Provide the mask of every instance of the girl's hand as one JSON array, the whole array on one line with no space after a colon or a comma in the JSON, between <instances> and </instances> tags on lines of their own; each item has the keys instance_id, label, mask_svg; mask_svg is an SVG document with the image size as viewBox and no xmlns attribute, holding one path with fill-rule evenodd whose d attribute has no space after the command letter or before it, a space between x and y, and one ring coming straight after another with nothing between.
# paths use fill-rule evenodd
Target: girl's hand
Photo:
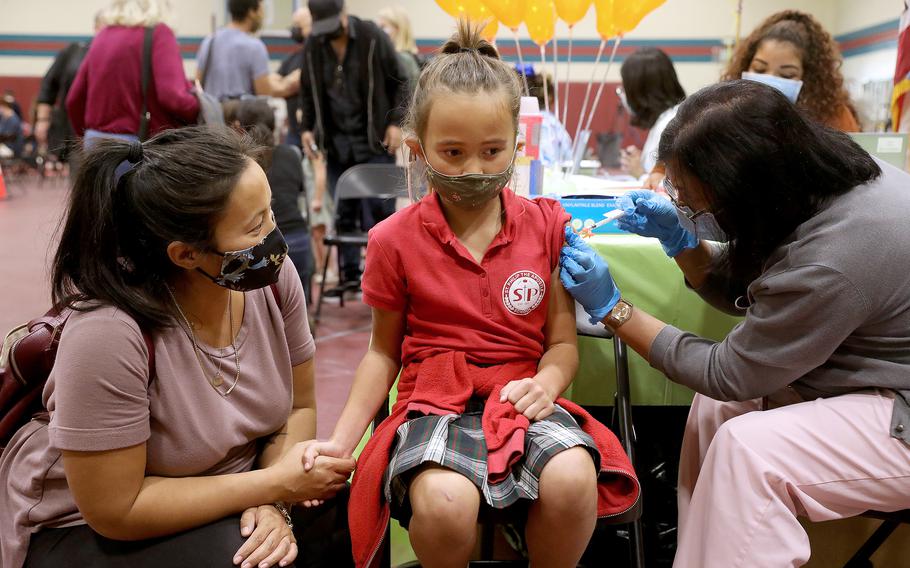
<instances>
[{"instance_id":1,"label":"girl's hand","mask_svg":"<svg viewBox=\"0 0 910 568\"><path fill-rule=\"evenodd\" d=\"M322 208L323 204L322 199L318 197L314 197L311 203L311 207L314 212L320 212Z\"/></svg>"},{"instance_id":2,"label":"girl's hand","mask_svg":"<svg viewBox=\"0 0 910 568\"><path fill-rule=\"evenodd\" d=\"M241 535L248 538L235 555L232 564L239 565L243 568L267 568L271 566L285 566L294 561L298 553L296 539L291 528L287 523L283 515L272 505L265 505L245 510L241 518Z\"/></svg>"},{"instance_id":3,"label":"girl's hand","mask_svg":"<svg viewBox=\"0 0 910 568\"><path fill-rule=\"evenodd\" d=\"M341 459L351 459L351 452L342 447L339 443L333 440L323 441L312 440L304 442L305 446L303 454L303 463L305 471L310 471L316 463L316 456L324 456Z\"/></svg>"},{"instance_id":4,"label":"girl's hand","mask_svg":"<svg viewBox=\"0 0 910 568\"><path fill-rule=\"evenodd\" d=\"M511 381L500 390L500 402L510 401L517 411L532 421L539 421L551 415L555 410L554 399L539 382L530 377L519 380Z\"/></svg>"}]
</instances>

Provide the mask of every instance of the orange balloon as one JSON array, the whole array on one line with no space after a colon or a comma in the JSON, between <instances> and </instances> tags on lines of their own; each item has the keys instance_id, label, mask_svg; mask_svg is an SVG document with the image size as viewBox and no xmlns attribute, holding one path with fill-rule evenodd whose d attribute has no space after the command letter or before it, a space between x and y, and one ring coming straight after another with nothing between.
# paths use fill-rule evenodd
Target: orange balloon
<instances>
[{"instance_id":1,"label":"orange balloon","mask_svg":"<svg viewBox=\"0 0 910 568\"><path fill-rule=\"evenodd\" d=\"M596 28L602 40L607 40L620 34L615 22L614 15L614 0L594 0L596 16Z\"/></svg>"},{"instance_id":2,"label":"orange balloon","mask_svg":"<svg viewBox=\"0 0 910 568\"><path fill-rule=\"evenodd\" d=\"M593 0L554 0L557 14L559 18L566 22L569 26L573 26L585 17L591 5Z\"/></svg>"},{"instance_id":3,"label":"orange balloon","mask_svg":"<svg viewBox=\"0 0 910 568\"><path fill-rule=\"evenodd\" d=\"M458 4L459 2L456 0L436 0L436 3L448 14L453 17L459 17Z\"/></svg>"},{"instance_id":4,"label":"orange balloon","mask_svg":"<svg viewBox=\"0 0 910 568\"><path fill-rule=\"evenodd\" d=\"M511 29L517 31L523 20L526 8L526 0L483 0L483 3L502 24Z\"/></svg>"},{"instance_id":5,"label":"orange balloon","mask_svg":"<svg viewBox=\"0 0 910 568\"><path fill-rule=\"evenodd\" d=\"M621 34L627 33L631 31L640 23L643 18L659 6L666 0L619 0L614 3L614 16L616 26Z\"/></svg>"},{"instance_id":6,"label":"orange balloon","mask_svg":"<svg viewBox=\"0 0 910 568\"><path fill-rule=\"evenodd\" d=\"M554 36L555 32L555 6L553 0L528 0L527 7L525 14L525 22L531 38L538 46L542 46L549 42Z\"/></svg>"}]
</instances>

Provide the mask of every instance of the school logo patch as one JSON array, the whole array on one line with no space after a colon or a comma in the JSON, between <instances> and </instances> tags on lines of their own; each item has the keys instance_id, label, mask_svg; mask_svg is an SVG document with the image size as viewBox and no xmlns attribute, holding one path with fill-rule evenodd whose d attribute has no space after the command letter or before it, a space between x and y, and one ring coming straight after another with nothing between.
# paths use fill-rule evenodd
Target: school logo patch
<instances>
[{"instance_id":1,"label":"school logo patch","mask_svg":"<svg viewBox=\"0 0 910 568\"><path fill-rule=\"evenodd\" d=\"M526 315L539 306L546 292L545 282L541 277L532 271L523 270L513 273L506 281L502 290L503 303L507 310L516 315Z\"/></svg>"}]
</instances>

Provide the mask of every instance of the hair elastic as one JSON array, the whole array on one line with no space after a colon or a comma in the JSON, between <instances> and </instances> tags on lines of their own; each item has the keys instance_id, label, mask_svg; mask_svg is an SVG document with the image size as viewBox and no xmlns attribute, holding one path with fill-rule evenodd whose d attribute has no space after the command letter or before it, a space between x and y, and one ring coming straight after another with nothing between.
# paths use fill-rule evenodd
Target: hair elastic
<instances>
[{"instance_id":1,"label":"hair elastic","mask_svg":"<svg viewBox=\"0 0 910 568\"><path fill-rule=\"evenodd\" d=\"M120 163L115 169L114 180L115 187L119 187L120 183L124 176L135 168L139 164L143 161L144 153L142 144L139 140L129 141L129 148L127 158Z\"/></svg>"}]
</instances>

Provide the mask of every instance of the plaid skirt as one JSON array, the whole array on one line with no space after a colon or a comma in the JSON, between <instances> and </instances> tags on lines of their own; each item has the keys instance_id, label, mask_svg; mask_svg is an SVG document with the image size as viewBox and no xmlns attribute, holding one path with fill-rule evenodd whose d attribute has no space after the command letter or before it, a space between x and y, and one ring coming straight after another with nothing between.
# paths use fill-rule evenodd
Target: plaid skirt
<instances>
[{"instance_id":1,"label":"plaid skirt","mask_svg":"<svg viewBox=\"0 0 910 568\"><path fill-rule=\"evenodd\" d=\"M421 416L407 421L398 428L395 442L383 480L385 498L390 504L392 516L407 528L412 513L407 493L410 480L422 464L431 462L455 471L472 481L481 493L486 504L493 509L505 509L522 500L532 501L538 499L538 486L540 474L548 461L561 451L578 446L587 447L599 472L600 456L593 438L583 431L572 416L557 404L554 413L543 420L531 423L525 439L524 456L513 468L506 478L494 484L488 482L487 449L482 427L484 400L472 399L463 414Z\"/></svg>"}]
</instances>

